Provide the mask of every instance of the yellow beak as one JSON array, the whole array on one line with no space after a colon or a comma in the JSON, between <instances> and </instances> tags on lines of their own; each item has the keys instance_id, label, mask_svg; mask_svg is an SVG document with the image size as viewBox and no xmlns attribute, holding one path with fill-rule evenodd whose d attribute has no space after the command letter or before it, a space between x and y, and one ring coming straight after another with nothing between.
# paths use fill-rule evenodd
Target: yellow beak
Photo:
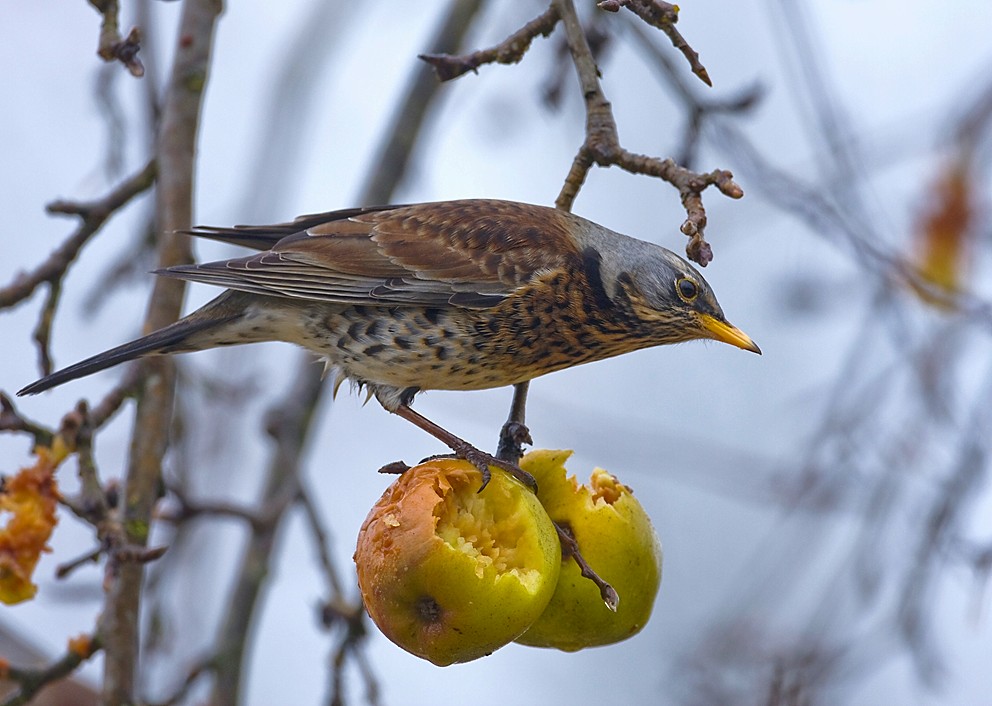
<instances>
[{"instance_id":1,"label":"yellow beak","mask_svg":"<svg viewBox=\"0 0 992 706\"><path fill-rule=\"evenodd\" d=\"M702 326L712 339L723 342L761 355L761 350L746 333L726 322L707 314L700 314L699 319Z\"/></svg>"}]
</instances>

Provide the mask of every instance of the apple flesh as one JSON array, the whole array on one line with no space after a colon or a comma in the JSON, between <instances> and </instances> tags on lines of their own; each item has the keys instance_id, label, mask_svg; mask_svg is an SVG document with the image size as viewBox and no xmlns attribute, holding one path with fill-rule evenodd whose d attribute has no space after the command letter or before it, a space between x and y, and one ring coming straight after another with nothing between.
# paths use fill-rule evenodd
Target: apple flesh
<instances>
[{"instance_id":1,"label":"apple flesh","mask_svg":"<svg viewBox=\"0 0 992 706\"><path fill-rule=\"evenodd\" d=\"M535 495L503 470L493 467L489 484L480 493L481 473L466 461L437 458L404 472L387 490L371 510L360 531L355 556L360 589L371 619L390 640L409 652L441 666L485 656L519 636L541 615L555 590L561 564L561 551L555 528Z\"/></svg>"}]
</instances>

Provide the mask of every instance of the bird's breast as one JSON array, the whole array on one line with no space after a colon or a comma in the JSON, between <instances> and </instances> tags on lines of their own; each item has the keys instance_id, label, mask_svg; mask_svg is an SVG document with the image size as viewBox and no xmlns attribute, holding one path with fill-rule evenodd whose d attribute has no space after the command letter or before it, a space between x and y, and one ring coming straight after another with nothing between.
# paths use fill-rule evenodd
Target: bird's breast
<instances>
[{"instance_id":1,"label":"bird's breast","mask_svg":"<svg viewBox=\"0 0 992 706\"><path fill-rule=\"evenodd\" d=\"M647 345L628 316L619 311L608 311L573 282L572 287L554 279L521 288L493 308L481 310L452 307L388 307L354 306L315 309L307 328L309 339L302 344L326 358L347 377L363 383L400 388L475 390L506 386L576 365L613 356Z\"/></svg>"}]
</instances>

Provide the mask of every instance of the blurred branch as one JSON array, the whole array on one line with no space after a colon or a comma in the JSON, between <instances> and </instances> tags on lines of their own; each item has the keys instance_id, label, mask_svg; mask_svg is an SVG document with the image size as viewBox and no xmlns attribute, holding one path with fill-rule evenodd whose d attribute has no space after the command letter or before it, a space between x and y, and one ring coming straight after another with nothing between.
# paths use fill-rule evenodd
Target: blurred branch
<instances>
[{"instance_id":1,"label":"blurred branch","mask_svg":"<svg viewBox=\"0 0 992 706\"><path fill-rule=\"evenodd\" d=\"M17 409L12 399L0 391L0 431L20 432L33 436L34 446L51 446L55 433L52 429L30 420L23 416Z\"/></svg>"},{"instance_id":2,"label":"blurred branch","mask_svg":"<svg viewBox=\"0 0 992 706\"><path fill-rule=\"evenodd\" d=\"M117 60L124 64L132 76L139 77L144 76L144 68L138 54L140 49L141 33L137 27L131 29L126 39L122 37L119 31L119 5L118 0L89 0L90 4L102 15L102 21L97 53L104 61L113 61Z\"/></svg>"},{"instance_id":3,"label":"blurred branch","mask_svg":"<svg viewBox=\"0 0 992 706\"><path fill-rule=\"evenodd\" d=\"M4 701L0 706L19 706L30 703L42 688L71 674L85 661L103 648L98 634L93 636L81 636L70 640L66 654L43 669L27 669L13 667L5 664L0 667L0 674L3 678L17 683L20 687L19 691Z\"/></svg>"},{"instance_id":4,"label":"blurred branch","mask_svg":"<svg viewBox=\"0 0 992 706\"><path fill-rule=\"evenodd\" d=\"M190 668L179 687L174 690L172 694L163 701L151 702L147 701L143 702L146 706L173 706L182 702L186 697L191 688L205 675L210 673L214 667L214 663L209 661L199 661Z\"/></svg>"},{"instance_id":5,"label":"blurred branch","mask_svg":"<svg viewBox=\"0 0 992 706\"><path fill-rule=\"evenodd\" d=\"M757 104L763 93L762 86L756 83L739 91L736 95L726 98L713 98L700 96L694 86L689 86L690 81L655 41L654 35L645 29L642 23L632 19L626 26L644 55L659 69L659 75L665 78L670 89L674 90L679 100L679 106L688 113L687 123L680 141L680 152L676 159L678 163L691 168L699 148L704 126L710 116L725 114L739 114L749 110Z\"/></svg>"},{"instance_id":6,"label":"blurred branch","mask_svg":"<svg viewBox=\"0 0 992 706\"><path fill-rule=\"evenodd\" d=\"M159 174L157 197L157 223L161 231L158 247L160 268L192 261L189 239L175 232L191 225L193 176L198 125L216 21L223 7L219 0L189 0L183 4L174 62L163 108L157 147ZM120 511L126 544L141 548L147 544L153 509L161 483L161 462L167 450L174 398L174 365L165 357L142 363L145 378L136 411L135 425ZM121 706L135 702L140 627L139 623L143 569L140 563L125 563L110 583L100 629L108 649L104 665L103 699L107 706ZM184 290L183 282L161 278L155 283L145 322L146 330L158 329L176 320L180 316Z\"/></svg>"},{"instance_id":7,"label":"blurred branch","mask_svg":"<svg viewBox=\"0 0 992 706\"><path fill-rule=\"evenodd\" d=\"M399 101L392 120L386 131L386 138L372 163L375 167L370 170L370 176L359 196L359 205L376 205L388 202L405 175L417 141L422 133L424 120L438 92L438 85L431 71L422 65L417 65L403 96ZM482 0L453 0L446 15L431 42L431 54L439 54L459 47L473 20L482 7Z\"/></svg>"},{"instance_id":8,"label":"blurred branch","mask_svg":"<svg viewBox=\"0 0 992 706\"><path fill-rule=\"evenodd\" d=\"M81 249L113 213L124 206L134 197L151 187L155 180L156 164L153 159L139 172L122 183L102 199L91 202L54 201L47 206L48 213L80 216L82 222L80 227L41 264L34 271L17 276L12 283L0 289L0 308L6 308L18 303L31 295L40 284L47 282L52 283L61 279Z\"/></svg>"},{"instance_id":9,"label":"blurred branch","mask_svg":"<svg viewBox=\"0 0 992 706\"><path fill-rule=\"evenodd\" d=\"M327 531L320 517L319 511L307 489L301 484L297 501L302 510L316 549L320 566L328 586L329 598L324 601L321 611L321 624L328 629L342 627L336 647L332 649L330 704L343 704L344 686L344 669L349 657L353 658L365 683L366 701L372 705L378 704L379 687L378 681L369 664L363 649L364 641L367 636L366 625L366 613L361 600L348 600L343 591L342 583L334 567Z\"/></svg>"},{"instance_id":10,"label":"blurred branch","mask_svg":"<svg viewBox=\"0 0 992 706\"><path fill-rule=\"evenodd\" d=\"M352 33L352 24L360 15L351 3L343 3L338 0L315 0L302 8L295 25L278 50L279 64L270 82L262 113L258 121L260 129L245 187L237 208L243 223L269 219L273 210L282 207L287 195L296 192L299 175L297 170L286 170L285 165L297 164L301 156L310 150L310 125L315 122L319 131L322 109L318 103L324 94L313 88L320 84L321 76L336 66L334 56L344 45L342 38Z\"/></svg>"},{"instance_id":11,"label":"blurred branch","mask_svg":"<svg viewBox=\"0 0 992 706\"><path fill-rule=\"evenodd\" d=\"M275 543L275 536L285 512L298 497L300 464L303 446L323 390L318 369L310 363L298 375L282 401L267 413L266 429L275 446L270 460L261 501L266 522L253 523L246 548L235 574L234 586L215 646L217 657L214 663L215 680L210 703L214 706L236 706L241 703L240 695L249 635Z\"/></svg>"}]
</instances>

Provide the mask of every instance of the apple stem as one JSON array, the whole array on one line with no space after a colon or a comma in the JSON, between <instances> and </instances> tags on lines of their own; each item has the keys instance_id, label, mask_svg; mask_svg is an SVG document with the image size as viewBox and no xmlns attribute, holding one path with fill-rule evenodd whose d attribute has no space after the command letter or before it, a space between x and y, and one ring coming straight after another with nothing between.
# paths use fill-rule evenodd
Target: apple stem
<instances>
[{"instance_id":1,"label":"apple stem","mask_svg":"<svg viewBox=\"0 0 992 706\"><path fill-rule=\"evenodd\" d=\"M562 549L563 558L572 558L580 569L582 576L594 582L600 590L600 594L607 607L614 612L618 610L619 596L615 589L595 572L582 556L577 542L567 524L554 521L553 523L557 531Z\"/></svg>"}]
</instances>

